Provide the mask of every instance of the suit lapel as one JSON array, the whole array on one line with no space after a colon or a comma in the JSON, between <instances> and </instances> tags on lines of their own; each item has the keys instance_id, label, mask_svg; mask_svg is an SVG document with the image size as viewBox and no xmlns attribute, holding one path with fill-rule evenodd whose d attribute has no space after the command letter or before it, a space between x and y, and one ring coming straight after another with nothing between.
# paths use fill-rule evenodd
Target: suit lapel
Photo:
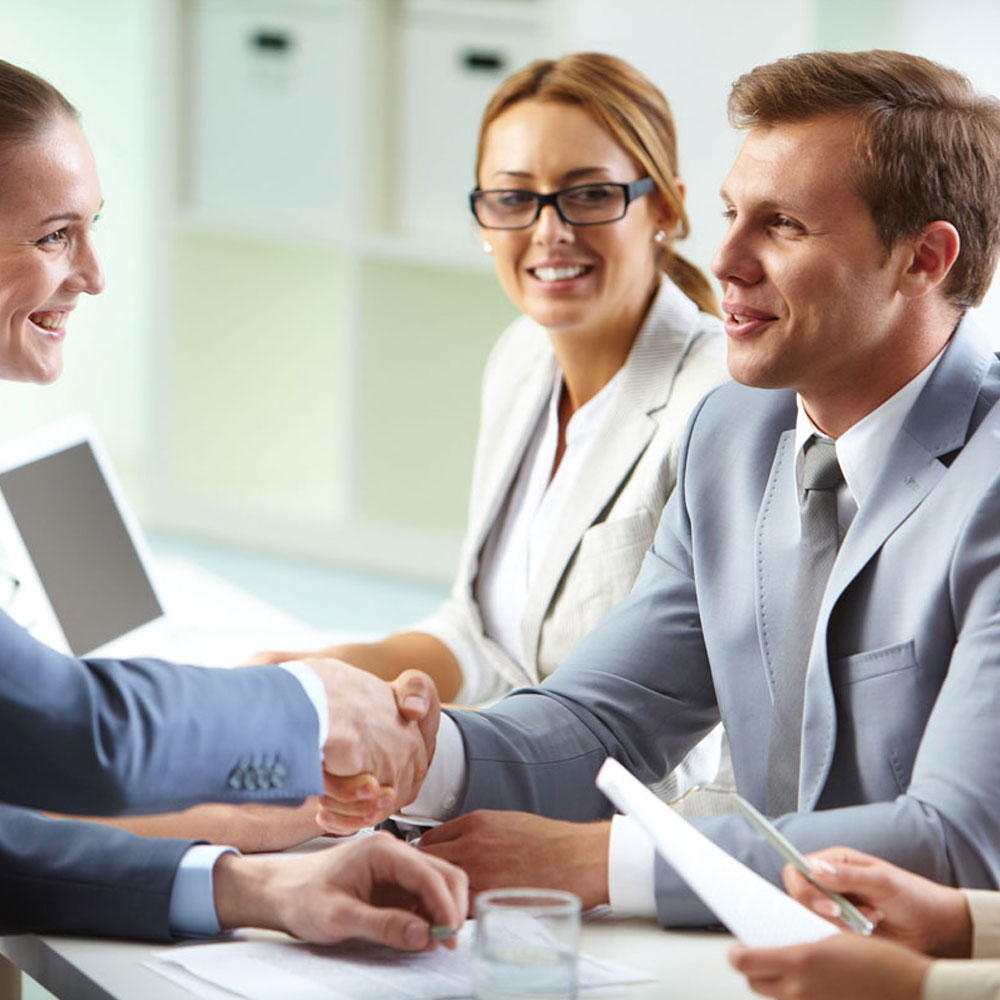
<instances>
[{"instance_id":1,"label":"suit lapel","mask_svg":"<svg viewBox=\"0 0 1000 1000\"><path fill-rule=\"evenodd\" d=\"M793 592L794 574L788 568L797 565L799 537L799 511L795 483L795 430L783 431L778 443L757 521L757 543L755 547L755 602L759 642L773 701L779 656ZM792 420L796 410L793 401Z\"/></svg>"},{"instance_id":2,"label":"suit lapel","mask_svg":"<svg viewBox=\"0 0 1000 1000\"><path fill-rule=\"evenodd\" d=\"M984 377L995 359L986 344L967 322L963 322L947 347L937 367L906 418L886 458L886 462L863 501L845 537L833 569L820 607L807 677L803 724L808 739L803 738L799 801L800 809L814 809L831 766L836 742L836 715L828 662L826 637L832 610L843 593L901 523L908 518L945 475L947 468L940 458L962 448L967 441Z\"/></svg>"},{"instance_id":3,"label":"suit lapel","mask_svg":"<svg viewBox=\"0 0 1000 1000\"><path fill-rule=\"evenodd\" d=\"M541 629L554 596L585 531L600 518L643 453L658 425L649 414L667 404L675 375L692 343L690 331L696 328L698 308L665 278L621 373L620 378L598 432L591 443L587 461L572 489L573 502L567 505L532 582L522 623L522 646L524 662L536 683L539 679L537 663Z\"/></svg>"},{"instance_id":4,"label":"suit lapel","mask_svg":"<svg viewBox=\"0 0 1000 1000\"><path fill-rule=\"evenodd\" d=\"M550 400L557 368L554 357L549 353L547 362L533 367L520 385L512 390L509 411L510 419L505 422L495 444L494 459L490 464L482 495L488 499L485 505L477 514L474 537L475 561L471 564L470 587L478 572L479 555L509 493L542 412ZM544 331L539 331L539 336L545 336Z\"/></svg>"}]
</instances>

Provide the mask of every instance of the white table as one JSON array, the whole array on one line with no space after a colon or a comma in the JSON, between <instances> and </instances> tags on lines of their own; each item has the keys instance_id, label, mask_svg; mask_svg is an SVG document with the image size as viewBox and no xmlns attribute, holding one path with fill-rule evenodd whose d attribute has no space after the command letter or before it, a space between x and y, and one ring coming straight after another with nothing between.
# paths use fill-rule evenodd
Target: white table
<instances>
[{"instance_id":1,"label":"white table","mask_svg":"<svg viewBox=\"0 0 1000 1000\"><path fill-rule=\"evenodd\" d=\"M632 920L622 921L604 920L582 926L581 950L633 966L657 976L657 981L598 993L584 993L582 997L599 996L604 1000L662 1000L666 997L696 997L700 1000L745 1000L753 996L743 978L731 970L725 957L734 939L725 934L709 932L667 932L646 921ZM152 952L164 948L160 945L78 938L26 935L0 938L0 954L58 997L76 1000L190 1000L190 993L141 965ZM7 997L3 991L5 980L0 970L0 997ZM246 932L248 936L267 936L267 932Z\"/></svg>"}]
</instances>

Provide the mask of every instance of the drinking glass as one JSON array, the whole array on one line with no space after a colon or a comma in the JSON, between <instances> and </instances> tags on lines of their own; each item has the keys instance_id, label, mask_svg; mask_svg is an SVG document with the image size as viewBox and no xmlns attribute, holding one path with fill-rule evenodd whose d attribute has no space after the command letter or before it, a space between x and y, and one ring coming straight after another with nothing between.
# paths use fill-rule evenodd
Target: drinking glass
<instances>
[{"instance_id":1,"label":"drinking glass","mask_svg":"<svg viewBox=\"0 0 1000 1000\"><path fill-rule=\"evenodd\" d=\"M571 893L554 890L527 888L510 888L482 892L476 897L475 970L476 997L480 1000L573 1000L577 997L577 958L581 905L579 898Z\"/></svg>"}]
</instances>

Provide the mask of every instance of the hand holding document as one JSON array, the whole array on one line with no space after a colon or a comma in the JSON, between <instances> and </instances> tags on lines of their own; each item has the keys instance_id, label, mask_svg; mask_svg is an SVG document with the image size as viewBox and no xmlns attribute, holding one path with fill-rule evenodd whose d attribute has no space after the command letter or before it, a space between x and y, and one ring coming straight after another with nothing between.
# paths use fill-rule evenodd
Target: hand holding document
<instances>
[{"instance_id":1,"label":"hand holding document","mask_svg":"<svg viewBox=\"0 0 1000 1000\"><path fill-rule=\"evenodd\" d=\"M819 940L839 932L834 926L807 909L716 845L659 799L615 760L607 759L597 775L596 785L619 809L637 822L652 840L658 853L669 863L734 935L751 947L776 947Z\"/></svg>"}]
</instances>

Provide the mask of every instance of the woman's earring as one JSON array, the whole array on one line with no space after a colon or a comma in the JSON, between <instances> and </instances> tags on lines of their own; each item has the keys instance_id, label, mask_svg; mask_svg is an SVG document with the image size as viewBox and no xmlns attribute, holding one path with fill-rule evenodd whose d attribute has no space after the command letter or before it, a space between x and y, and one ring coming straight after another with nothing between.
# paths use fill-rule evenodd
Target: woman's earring
<instances>
[{"instance_id":1,"label":"woman's earring","mask_svg":"<svg viewBox=\"0 0 1000 1000\"><path fill-rule=\"evenodd\" d=\"M666 238L666 232L662 229L658 229L655 233L653 238L655 243L659 244L663 244Z\"/></svg>"},{"instance_id":2,"label":"woman's earring","mask_svg":"<svg viewBox=\"0 0 1000 1000\"><path fill-rule=\"evenodd\" d=\"M493 254L493 248L492 244L488 241L484 240L482 244L482 248L484 253L489 254Z\"/></svg>"}]
</instances>

